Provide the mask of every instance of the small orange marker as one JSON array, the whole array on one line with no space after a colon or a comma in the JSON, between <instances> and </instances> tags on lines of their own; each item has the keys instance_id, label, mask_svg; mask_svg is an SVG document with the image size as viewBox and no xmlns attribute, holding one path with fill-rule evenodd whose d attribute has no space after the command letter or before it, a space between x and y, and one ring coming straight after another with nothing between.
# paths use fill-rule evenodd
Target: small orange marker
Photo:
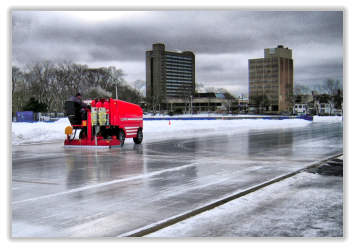
<instances>
[{"instance_id":1,"label":"small orange marker","mask_svg":"<svg viewBox=\"0 0 354 248\"><path fill-rule=\"evenodd\" d=\"M171 125L171 124L169 120L169 125Z\"/></svg>"}]
</instances>

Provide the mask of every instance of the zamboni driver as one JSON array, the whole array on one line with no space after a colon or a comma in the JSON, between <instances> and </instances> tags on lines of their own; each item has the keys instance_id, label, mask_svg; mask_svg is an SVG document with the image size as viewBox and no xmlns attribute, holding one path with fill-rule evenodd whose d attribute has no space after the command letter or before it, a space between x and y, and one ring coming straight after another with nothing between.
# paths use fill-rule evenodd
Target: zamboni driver
<instances>
[{"instance_id":1,"label":"zamboni driver","mask_svg":"<svg viewBox=\"0 0 354 248\"><path fill-rule=\"evenodd\" d=\"M81 99L81 95L80 93L76 93L76 95L71 97L72 98L68 99L76 102L80 104L82 108L80 112L81 112L81 116L82 120L86 120L87 119L86 115L87 117L86 113L90 111L91 108L92 107L84 103Z\"/></svg>"}]
</instances>

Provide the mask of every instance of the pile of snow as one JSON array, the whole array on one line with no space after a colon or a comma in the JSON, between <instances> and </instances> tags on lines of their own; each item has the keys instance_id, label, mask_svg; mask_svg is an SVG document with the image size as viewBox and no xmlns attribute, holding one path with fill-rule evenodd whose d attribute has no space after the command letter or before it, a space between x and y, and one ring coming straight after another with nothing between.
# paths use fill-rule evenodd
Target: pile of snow
<instances>
[{"instance_id":1,"label":"pile of snow","mask_svg":"<svg viewBox=\"0 0 354 248\"><path fill-rule=\"evenodd\" d=\"M246 131L252 129L274 128L285 127L295 127L308 125L311 122L304 120L299 119L293 120L250 120L244 119L242 120L175 120L167 121L169 120L155 121L144 121L144 135L152 135L178 133L184 134L188 133L218 131Z\"/></svg>"},{"instance_id":2,"label":"pile of snow","mask_svg":"<svg viewBox=\"0 0 354 248\"><path fill-rule=\"evenodd\" d=\"M313 121L316 122L341 122L343 121L343 117L341 116L313 116Z\"/></svg>"},{"instance_id":3,"label":"pile of snow","mask_svg":"<svg viewBox=\"0 0 354 248\"><path fill-rule=\"evenodd\" d=\"M39 143L54 142L63 141L66 137L65 132L65 127L70 126L70 122L69 122L68 118L62 118L57 121L53 122L38 122L30 123L12 122L12 145L17 145L27 143Z\"/></svg>"},{"instance_id":4,"label":"pile of snow","mask_svg":"<svg viewBox=\"0 0 354 248\"><path fill-rule=\"evenodd\" d=\"M251 120L244 119L242 120L176 120L144 121L144 137L154 136L159 135L160 138L161 135L184 134L209 131L238 131L242 132L252 129L299 127L312 123L309 121L298 119L272 120L253 119ZM17 123L17 122L12 123L12 145L16 145L32 143L44 143L61 142L66 139L66 135L64 133L65 127L70 126L70 121L66 118L62 118L57 121L53 122ZM331 117L318 117L315 121L322 121L333 122L342 121L341 118ZM78 137L78 132L75 136Z\"/></svg>"}]
</instances>

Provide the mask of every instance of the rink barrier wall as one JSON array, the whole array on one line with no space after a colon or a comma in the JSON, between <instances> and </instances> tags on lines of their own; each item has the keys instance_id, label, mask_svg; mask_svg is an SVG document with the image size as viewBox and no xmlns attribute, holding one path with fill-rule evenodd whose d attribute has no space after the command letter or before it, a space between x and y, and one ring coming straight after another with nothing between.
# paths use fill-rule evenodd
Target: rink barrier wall
<instances>
[{"instance_id":1,"label":"rink barrier wall","mask_svg":"<svg viewBox=\"0 0 354 248\"><path fill-rule=\"evenodd\" d=\"M247 119L247 120L251 119L272 120L276 120L297 119L302 119L310 121L313 121L313 116L263 116L265 117L260 116L244 117L230 116L227 116L223 117L147 117L142 119L145 121L155 121L160 120L158 121L165 120L169 121L172 120L240 120Z\"/></svg>"}]
</instances>

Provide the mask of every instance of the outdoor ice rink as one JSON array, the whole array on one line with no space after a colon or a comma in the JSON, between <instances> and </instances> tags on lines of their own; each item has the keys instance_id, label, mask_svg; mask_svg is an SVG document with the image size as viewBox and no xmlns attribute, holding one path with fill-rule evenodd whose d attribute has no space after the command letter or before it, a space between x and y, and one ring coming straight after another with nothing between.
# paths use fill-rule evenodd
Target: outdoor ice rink
<instances>
[{"instance_id":1,"label":"outdoor ice rink","mask_svg":"<svg viewBox=\"0 0 354 248\"><path fill-rule=\"evenodd\" d=\"M32 145L21 144L12 146L12 237L115 237L126 236L202 207L229 196L306 167L319 161L343 154L343 122L312 122L301 120L264 122L260 120L247 123L220 120L215 127L208 121L193 132L183 131L176 120L169 125L167 121L144 122L145 135L142 145L136 145L128 140L122 148L108 149L85 149L63 148L63 143L40 144ZM220 232L213 231L212 225L219 223L225 228L220 208L218 218L210 211L211 218L199 221L207 230L201 233L197 231L187 232L196 222L184 222L170 227L169 231L163 231L150 235L163 237L194 236L231 236L235 237L248 236L343 236L343 183L341 178L321 180L320 175L302 173L242 198L235 200L233 212L238 215L238 227ZM312 215L315 222L307 222L309 217L307 207L297 209L297 214L302 217L285 219L281 222L271 221L279 217L279 212L269 211L282 206L287 201L291 201L292 206L304 204L304 196L308 197L312 195L323 200L317 204L312 204L310 208L335 206L337 215L330 218L322 215ZM16 142L16 134L26 138L26 131L13 128L13 143ZM56 130L48 127L46 132L56 137ZM332 190L336 194L329 200L324 196ZM177 231L183 223L185 232ZM182 125L186 125L187 121L181 121ZM211 224L209 230L205 223ZM284 232L286 226L291 229ZM271 228L264 228L271 223ZM335 187L325 187L331 184ZM208 211L202 214L208 216ZM253 225L249 226L251 218Z\"/></svg>"}]
</instances>

